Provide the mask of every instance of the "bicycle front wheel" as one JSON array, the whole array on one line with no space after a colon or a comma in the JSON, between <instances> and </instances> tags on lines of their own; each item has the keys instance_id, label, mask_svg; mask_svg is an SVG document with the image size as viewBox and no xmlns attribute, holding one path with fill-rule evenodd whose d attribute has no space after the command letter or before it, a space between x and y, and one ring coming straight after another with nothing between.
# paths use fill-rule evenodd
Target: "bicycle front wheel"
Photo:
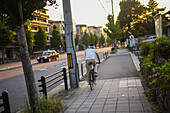
<instances>
[{"instance_id":1,"label":"bicycle front wheel","mask_svg":"<svg viewBox=\"0 0 170 113\"><path fill-rule=\"evenodd\" d=\"M90 89L93 90L94 88L94 72L91 70L89 73L89 81Z\"/></svg>"}]
</instances>

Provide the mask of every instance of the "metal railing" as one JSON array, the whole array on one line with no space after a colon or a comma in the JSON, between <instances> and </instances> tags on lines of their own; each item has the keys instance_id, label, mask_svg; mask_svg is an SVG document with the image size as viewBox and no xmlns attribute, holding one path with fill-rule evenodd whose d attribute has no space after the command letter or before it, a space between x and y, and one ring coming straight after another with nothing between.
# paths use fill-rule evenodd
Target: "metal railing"
<instances>
[{"instance_id":1,"label":"metal railing","mask_svg":"<svg viewBox=\"0 0 170 113\"><path fill-rule=\"evenodd\" d=\"M109 52L107 51L103 53L103 59L107 59L109 54Z\"/></svg>"},{"instance_id":2,"label":"metal railing","mask_svg":"<svg viewBox=\"0 0 170 113\"><path fill-rule=\"evenodd\" d=\"M1 95L0 98L1 100L2 98L3 102L4 103L0 104L0 107L4 107L4 111L1 111L1 113L11 113L10 108L9 99L8 92L7 91L3 91L2 93L2 97Z\"/></svg>"},{"instance_id":3,"label":"metal railing","mask_svg":"<svg viewBox=\"0 0 170 113\"><path fill-rule=\"evenodd\" d=\"M82 78L84 76L84 72L86 69L87 68L83 65L85 65L85 61L84 60L81 64L81 72Z\"/></svg>"},{"instance_id":4,"label":"metal railing","mask_svg":"<svg viewBox=\"0 0 170 113\"><path fill-rule=\"evenodd\" d=\"M63 68L63 69L59 71L54 73L47 76L42 76L40 80L37 81L42 83L41 84L41 85L38 86L43 88L42 89L42 90L39 91L42 92L43 92L43 93L46 97L47 99L47 88L48 88L55 85L57 83L63 80L64 80L65 88L65 90L68 90L67 76L69 76L68 72L66 68Z\"/></svg>"}]
</instances>

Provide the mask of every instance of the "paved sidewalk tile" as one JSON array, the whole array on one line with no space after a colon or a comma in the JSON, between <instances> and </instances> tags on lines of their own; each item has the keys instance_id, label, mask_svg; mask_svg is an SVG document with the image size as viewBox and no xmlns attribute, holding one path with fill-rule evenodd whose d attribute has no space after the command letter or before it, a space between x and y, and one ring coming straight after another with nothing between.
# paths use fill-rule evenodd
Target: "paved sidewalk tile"
<instances>
[{"instance_id":1,"label":"paved sidewalk tile","mask_svg":"<svg viewBox=\"0 0 170 113\"><path fill-rule=\"evenodd\" d=\"M63 101L66 106L64 113L152 113L150 104L147 100L146 96L143 93L144 91L139 78L137 77L128 77L126 78L116 79L98 80L96 85L93 91L91 91L89 85L87 85L87 83L83 81L78 89L67 91L66 95L64 97Z\"/></svg>"}]
</instances>

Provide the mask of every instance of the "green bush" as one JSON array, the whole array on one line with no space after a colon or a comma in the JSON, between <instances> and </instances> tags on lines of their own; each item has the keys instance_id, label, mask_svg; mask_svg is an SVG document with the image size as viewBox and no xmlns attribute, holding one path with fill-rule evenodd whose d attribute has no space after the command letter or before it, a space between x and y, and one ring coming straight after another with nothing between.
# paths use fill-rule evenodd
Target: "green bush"
<instances>
[{"instance_id":1,"label":"green bush","mask_svg":"<svg viewBox=\"0 0 170 113\"><path fill-rule=\"evenodd\" d=\"M57 113L62 112L64 108L62 102L59 98L51 98L45 99L47 98L43 95L44 96L39 97L39 102L40 108L37 104L35 107L36 109L36 113ZM22 109L21 112L22 113L32 113L28 100L27 99L24 105L21 109Z\"/></svg>"},{"instance_id":2,"label":"green bush","mask_svg":"<svg viewBox=\"0 0 170 113\"><path fill-rule=\"evenodd\" d=\"M142 42L138 45L140 45L140 55L144 57L148 56L148 55L150 52L153 46L153 43L146 42Z\"/></svg>"},{"instance_id":3,"label":"green bush","mask_svg":"<svg viewBox=\"0 0 170 113\"><path fill-rule=\"evenodd\" d=\"M169 39L165 36L161 36L163 37L157 39L155 43L155 48L160 52L161 56L167 60L170 59L170 40L166 40Z\"/></svg>"},{"instance_id":4,"label":"green bush","mask_svg":"<svg viewBox=\"0 0 170 113\"><path fill-rule=\"evenodd\" d=\"M167 106L170 106L170 65L170 41L166 39L168 38L164 36L163 36L150 43L144 42L139 44L140 48L141 55L143 56L143 59L141 63L141 71L143 76L145 87L145 93L148 97L149 100L153 101L157 105L155 111L156 112L165 112L169 113L170 112L170 108ZM163 63L160 61L164 60L164 62ZM160 53L158 54L155 53Z\"/></svg>"},{"instance_id":5,"label":"green bush","mask_svg":"<svg viewBox=\"0 0 170 113\"><path fill-rule=\"evenodd\" d=\"M113 54L117 52L116 48L115 50L113 50L109 53L112 54Z\"/></svg>"}]
</instances>

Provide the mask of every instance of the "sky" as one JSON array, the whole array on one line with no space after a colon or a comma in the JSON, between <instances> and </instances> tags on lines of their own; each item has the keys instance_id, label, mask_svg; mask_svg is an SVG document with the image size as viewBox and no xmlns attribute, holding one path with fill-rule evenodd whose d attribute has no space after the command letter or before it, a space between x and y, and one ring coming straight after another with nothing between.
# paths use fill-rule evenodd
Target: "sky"
<instances>
[{"instance_id":1,"label":"sky","mask_svg":"<svg viewBox=\"0 0 170 113\"><path fill-rule=\"evenodd\" d=\"M76 24L85 24L89 26L100 26L105 27L105 24L108 22L107 19L108 14L112 14L111 1L112 0L70 0L71 2L72 17ZM44 7L48 9L48 10L47 14L50 16L50 20L56 20L60 21L60 20L64 21L63 12L62 0L56 0L57 4L59 5L57 9L54 8L50 6L48 6ZM166 12L170 10L170 0L155 0L159 3L158 8L161 8L166 7ZM114 14L115 20L117 20L117 17L120 10L119 3L122 0L113 0ZM149 3L147 2L150 0L138 0L142 3L141 4L145 5Z\"/></svg>"}]
</instances>

